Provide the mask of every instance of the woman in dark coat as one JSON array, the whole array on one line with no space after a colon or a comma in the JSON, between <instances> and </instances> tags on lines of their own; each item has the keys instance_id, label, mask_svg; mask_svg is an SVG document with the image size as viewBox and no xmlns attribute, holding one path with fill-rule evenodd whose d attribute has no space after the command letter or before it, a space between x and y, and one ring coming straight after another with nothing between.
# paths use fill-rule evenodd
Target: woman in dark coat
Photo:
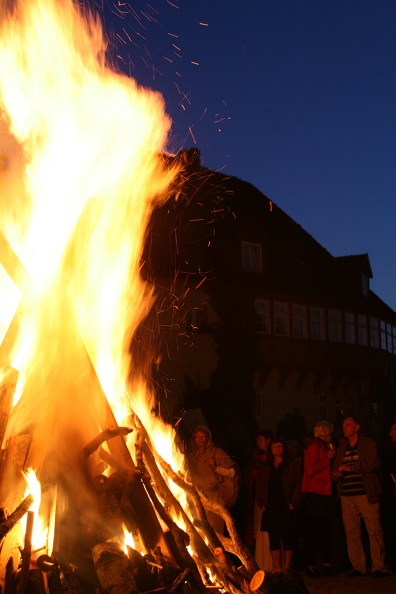
<instances>
[{"instance_id":1,"label":"woman in dark coat","mask_svg":"<svg viewBox=\"0 0 396 594\"><path fill-rule=\"evenodd\" d=\"M262 518L261 530L269 532L270 550L275 568L290 568L298 536L299 524L299 515L297 510L301 501L301 493L302 473L299 463L293 458L289 456L283 440L279 438L274 438L269 445L269 452L267 461L260 469L256 482L256 502L263 511ZM283 560L281 554L281 548L283 548Z\"/></svg>"}]
</instances>

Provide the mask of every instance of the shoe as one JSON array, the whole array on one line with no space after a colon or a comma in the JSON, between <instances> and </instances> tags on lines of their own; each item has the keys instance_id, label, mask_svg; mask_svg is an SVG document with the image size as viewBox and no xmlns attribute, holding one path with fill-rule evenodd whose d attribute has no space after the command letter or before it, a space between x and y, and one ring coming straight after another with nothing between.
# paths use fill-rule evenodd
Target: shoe
<instances>
[{"instance_id":1,"label":"shoe","mask_svg":"<svg viewBox=\"0 0 396 594\"><path fill-rule=\"evenodd\" d=\"M385 577L390 574L387 571L375 570L371 573L371 577L375 578L376 579Z\"/></svg>"},{"instance_id":2,"label":"shoe","mask_svg":"<svg viewBox=\"0 0 396 594\"><path fill-rule=\"evenodd\" d=\"M356 569L353 569L353 570L346 573L345 576L348 577L363 577L365 574L362 572Z\"/></svg>"}]
</instances>

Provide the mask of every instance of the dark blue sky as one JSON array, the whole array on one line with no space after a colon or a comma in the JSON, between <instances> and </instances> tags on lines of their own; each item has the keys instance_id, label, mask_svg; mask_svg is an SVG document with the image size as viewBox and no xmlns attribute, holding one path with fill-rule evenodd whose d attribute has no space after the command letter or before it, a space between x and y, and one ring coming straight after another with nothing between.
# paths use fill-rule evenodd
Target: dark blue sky
<instances>
[{"instance_id":1,"label":"dark blue sky","mask_svg":"<svg viewBox=\"0 0 396 594\"><path fill-rule=\"evenodd\" d=\"M392 0L133 0L125 1L95 0L110 42L109 53L117 67L134 77L139 84L159 91L165 98L167 110L173 121L169 150L176 153L180 148L199 147L204 165L251 182L299 223L334 256L368 253L373 271L372 289L396 311L396 280L394 259L396 255L396 1Z\"/></svg>"}]
</instances>

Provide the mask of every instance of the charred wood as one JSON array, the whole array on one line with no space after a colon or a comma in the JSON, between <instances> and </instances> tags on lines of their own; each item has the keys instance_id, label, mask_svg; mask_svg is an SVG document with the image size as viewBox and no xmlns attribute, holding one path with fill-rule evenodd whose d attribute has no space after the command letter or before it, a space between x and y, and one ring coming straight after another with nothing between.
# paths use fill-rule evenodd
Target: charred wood
<instances>
[{"instance_id":1,"label":"charred wood","mask_svg":"<svg viewBox=\"0 0 396 594\"><path fill-rule=\"evenodd\" d=\"M14 567L14 561L13 557L10 557L6 565L5 575L4 590L4 594L16 594L17 588L17 573Z\"/></svg>"},{"instance_id":2,"label":"charred wood","mask_svg":"<svg viewBox=\"0 0 396 594\"><path fill-rule=\"evenodd\" d=\"M28 579L27 590L30 594L45 594L45 587L44 580L42 572L38 569L29 569Z\"/></svg>"},{"instance_id":3,"label":"charred wood","mask_svg":"<svg viewBox=\"0 0 396 594\"><path fill-rule=\"evenodd\" d=\"M22 553L20 577L18 587L18 594L26 594L28 586L29 573L31 556L32 544L32 538L34 518L34 513L30 511L27 514L26 529L25 533L24 546Z\"/></svg>"},{"instance_id":4,"label":"charred wood","mask_svg":"<svg viewBox=\"0 0 396 594\"><path fill-rule=\"evenodd\" d=\"M126 555L116 543L102 543L92 548L92 556L95 569L102 589L105 594L133 594L138 592L135 580L133 569Z\"/></svg>"},{"instance_id":5,"label":"charred wood","mask_svg":"<svg viewBox=\"0 0 396 594\"><path fill-rule=\"evenodd\" d=\"M0 525L0 539L4 538L4 537L19 521L27 512L33 503L33 496L29 494L19 505Z\"/></svg>"}]
</instances>

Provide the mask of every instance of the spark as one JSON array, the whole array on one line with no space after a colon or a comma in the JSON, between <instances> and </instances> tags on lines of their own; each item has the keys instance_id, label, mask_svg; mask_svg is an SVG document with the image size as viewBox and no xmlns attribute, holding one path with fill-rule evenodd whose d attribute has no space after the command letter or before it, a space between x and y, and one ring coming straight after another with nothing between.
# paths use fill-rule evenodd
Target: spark
<instances>
[{"instance_id":1,"label":"spark","mask_svg":"<svg viewBox=\"0 0 396 594\"><path fill-rule=\"evenodd\" d=\"M200 22L199 25L204 26L206 26L207 28L208 24L209 23Z\"/></svg>"},{"instance_id":2,"label":"spark","mask_svg":"<svg viewBox=\"0 0 396 594\"><path fill-rule=\"evenodd\" d=\"M133 42L132 38L130 36L124 27L123 29L122 29L130 42Z\"/></svg>"},{"instance_id":3,"label":"spark","mask_svg":"<svg viewBox=\"0 0 396 594\"><path fill-rule=\"evenodd\" d=\"M199 66L200 65L199 62L193 61L191 61L191 64Z\"/></svg>"},{"instance_id":4,"label":"spark","mask_svg":"<svg viewBox=\"0 0 396 594\"><path fill-rule=\"evenodd\" d=\"M198 289L205 281L207 277L205 277L196 285L195 289Z\"/></svg>"},{"instance_id":5,"label":"spark","mask_svg":"<svg viewBox=\"0 0 396 594\"><path fill-rule=\"evenodd\" d=\"M192 127L189 126L188 129L193 140L194 144L196 144L196 140L192 131Z\"/></svg>"}]
</instances>

